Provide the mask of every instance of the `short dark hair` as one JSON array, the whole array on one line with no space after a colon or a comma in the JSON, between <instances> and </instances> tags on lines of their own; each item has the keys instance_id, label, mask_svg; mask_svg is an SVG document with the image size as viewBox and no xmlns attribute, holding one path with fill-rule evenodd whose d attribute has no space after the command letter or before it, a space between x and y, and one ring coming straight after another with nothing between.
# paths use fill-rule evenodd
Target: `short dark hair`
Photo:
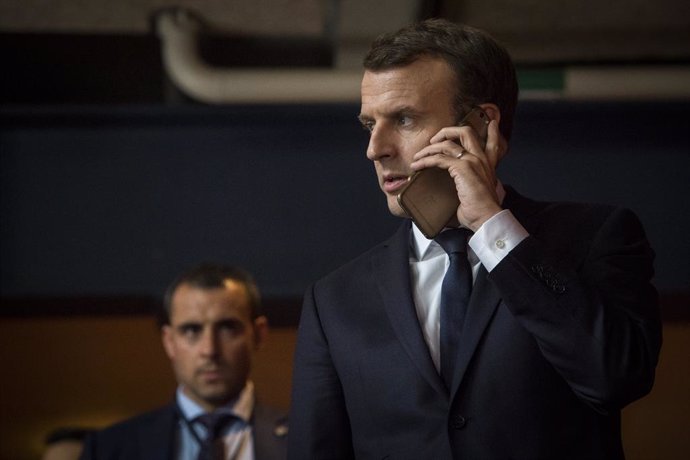
<instances>
[{"instance_id":1,"label":"short dark hair","mask_svg":"<svg viewBox=\"0 0 690 460\"><path fill-rule=\"evenodd\" d=\"M442 58L456 74L458 86L454 106L458 119L462 117L469 107L484 103L495 103L501 111L500 129L505 139L510 139L518 94L518 85L514 65L507 51L487 33L475 28L441 19L429 19L404 27L396 32L384 34L375 39L363 61L364 69L375 72L408 65L423 57Z\"/></svg>"},{"instance_id":2,"label":"short dark hair","mask_svg":"<svg viewBox=\"0 0 690 460\"><path fill-rule=\"evenodd\" d=\"M237 281L244 286L247 294L251 318L254 319L263 315L260 293L257 285L252 275L244 269L238 267L209 262L204 262L179 275L168 287L165 292L163 302L163 308L159 320L161 324L169 324L172 308L172 302L173 296L177 288L184 283L196 288L207 289L223 288L227 280Z\"/></svg>"}]
</instances>

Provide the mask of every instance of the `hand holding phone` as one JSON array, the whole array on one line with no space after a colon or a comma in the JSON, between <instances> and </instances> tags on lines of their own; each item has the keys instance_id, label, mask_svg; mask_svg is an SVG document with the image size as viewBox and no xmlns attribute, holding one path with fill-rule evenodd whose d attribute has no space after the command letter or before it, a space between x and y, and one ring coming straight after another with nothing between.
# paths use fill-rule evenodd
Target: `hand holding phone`
<instances>
[{"instance_id":1,"label":"hand holding phone","mask_svg":"<svg viewBox=\"0 0 690 460\"><path fill-rule=\"evenodd\" d=\"M455 215L460 204L454 182L446 169L431 167L419 171L410 177L408 183L398 196L397 200L401 207L412 219L425 236L430 239L435 237ZM468 113L458 125L462 126L469 125L476 131L484 146L487 140L489 119L486 113L479 107L475 107Z\"/></svg>"}]
</instances>

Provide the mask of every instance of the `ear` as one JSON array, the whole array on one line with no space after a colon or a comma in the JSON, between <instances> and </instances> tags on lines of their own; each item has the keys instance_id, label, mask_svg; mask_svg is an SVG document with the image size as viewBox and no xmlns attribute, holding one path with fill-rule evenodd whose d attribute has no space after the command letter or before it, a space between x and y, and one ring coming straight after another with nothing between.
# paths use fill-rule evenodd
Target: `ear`
<instances>
[{"instance_id":1,"label":"ear","mask_svg":"<svg viewBox=\"0 0 690 460\"><path fill-rule=\"evenodd\" d=\"M260 316L253 320L254 330L254 340L255 350L261 349L265 342L267 338L269 330L268 322L266 316Z\"/></svg>"},{"instance_id":2,"label":"ear","mask_svg":"<svg viewBox=\"0 0 690 460\"><path fill-rule=\"evenodd\" d=\"M484 111L486 113L490 120L496 120L497 123L501 123L500 122L501 115L499 107L495 104L491 103L484 103L479 105Z\"/></svg>"},{"instance_id":3,"label":"ear","mask_svg":"<svg viewBox=\"0 0 690 460\"><path fill-rule=\"evenodd\" d=\"M166 353L169 358L173 359L175 355L175 351L174 340L173 336L174 332L170 325L164 325L161 329L161 337L163 346Z\"/></svg>"},{"instance_id":4,"label":"ear","mask_svg":"<svg viewBox=\"0 0 690 460\"><path fill-rule=\"evenodd\" d=\"M496 162L494 167L503 159L508 152L509 145L505 138L501 134L499 129L497 129L498 134L498 138L495 145L496 151ZM487 115L489 119L497 123L497 128L500 126L501 113L499 108L496 104L490 103L484 103L479 105Z\"/></svg>"}]
</instances>

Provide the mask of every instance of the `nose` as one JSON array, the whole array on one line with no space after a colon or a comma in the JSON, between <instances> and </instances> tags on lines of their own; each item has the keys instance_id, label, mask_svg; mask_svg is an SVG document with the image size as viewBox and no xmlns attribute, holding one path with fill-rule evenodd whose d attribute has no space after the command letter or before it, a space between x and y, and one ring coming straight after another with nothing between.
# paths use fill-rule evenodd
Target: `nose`
<instances>
[{"instance_id":1,"label":"nose","mask_svg":"<svg viewBox=\"0 0 690 460\"><path fill-rule=\"evenodd\" d=\"M381 161L382 159L395 155L396 150L392 134L385 126L379 125L375 126L370 135L369 143L367 149L367 158L372 161Z\"/></svg>"},{"instance_id":2,"label":"nose","mask_svg":"<svg viewBox=\"0 0 690 460\"><path fill-rule=\"evenodd\" d=\"M205 329L201 338L200 350L203 356L212 357L216 355L218 350L217 338L212 328L205 328Z\"/></svg>"}]
</instances>

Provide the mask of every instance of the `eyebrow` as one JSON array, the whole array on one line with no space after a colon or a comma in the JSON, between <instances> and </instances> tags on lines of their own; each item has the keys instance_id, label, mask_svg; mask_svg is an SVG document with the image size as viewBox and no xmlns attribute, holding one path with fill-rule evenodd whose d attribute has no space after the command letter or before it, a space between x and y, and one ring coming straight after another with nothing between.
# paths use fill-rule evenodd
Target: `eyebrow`
<instances>
[{"instance_id":1,"label":"eyebrow","mask_svg":"<svg viewBox=\"0 0 690 460\"><path fill-rule=\"evenodd\" d=\"M190 327L202 327L202 323L201 322L193 321L187 321L178 324L174 326L175 329L180 331Z\"/></svg>"},{"instance_id":2,"label":"eyebrow","mask_svg":"<svg viewBox=\"0 0 690 460\"><path fill-rule=\"evenodd\" d=\"M409 105L404 105L406 106L397 107L390 111L384 113L383 116L385 118L392 119L397 118L403 115L407 115L418 116L423 115L423 112ZM360 122L375 120L370 116L360 113L357 117Z\"/></svg>"},{"instance_id":3,"label":"eyebrow","mask_svg":"<svg viewBox=\"0 0 690 460\"><path fill-rule=\"evenodd\" d=\"M243 323L242 319L235 317L226 317L215 320L210 324L213 326L224 325L238 323ZM178 329L188 327L203 327L206 323L202 321L193 320L189 320L178 324L174 327Z\"/></svg>"},{"instance_id":4,"label":"eyebrow","mask_svg":"<svg viewBox=\"0 0 690 460\"><path fill-rule=\"evenodd\" d=\"M366 122L374 120L372 119L374 118L361 114L361 113L357 115L357 117L358 121L363 124Z\"/></svg>"}]
</instances>

